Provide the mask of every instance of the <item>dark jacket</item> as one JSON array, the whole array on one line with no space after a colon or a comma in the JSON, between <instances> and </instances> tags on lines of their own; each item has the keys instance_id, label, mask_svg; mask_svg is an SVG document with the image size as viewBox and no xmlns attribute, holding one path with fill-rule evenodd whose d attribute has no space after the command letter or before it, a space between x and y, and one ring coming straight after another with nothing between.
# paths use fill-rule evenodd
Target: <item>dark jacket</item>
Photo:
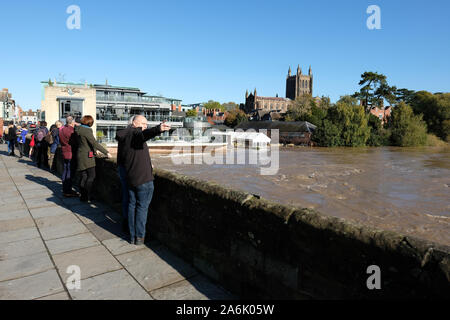
<instances>
[{"instance_id":1,"label":"dark jacket","mask_svg":"<svg viewBox=\"0 0 450 320\"><path fill-rule=\"evenodd\" d=\"M56 126L51 130L51 134L53 138L54 143L50 145L50 152L54 154L56 152L57 148L58 147L60 143L59 132L59 128L57 128Z\"/></svg>"},{"instance_id":2,"label":"dark jacket","mask_svg":"<svg viewBox=\"0 0 450 320\"><path fill-rule=\"evenodd\" d=\"M75 132L77 135L78 146L77 157L77 170L82 171L90 168L95 167L95 152L98 150L106 155L108 152L105 148L96 141L93 135L92 129L88 127L82 126L75 127ZM92 150L94 156L89 159L89 154Z\"/></svg>"},{"instance_id":3,"label":"dark jacket","mask_svg":"<svg viewBox=\"0 0 450 320\"><path fill-rule=\"evenodd\" d=\"M72 126L66 125L60 129L59 136L62 151L63 157L66 160L71 160L73 157L73 152L76 152L76 147L77 143L76 138L76 134L74 134L74 129Z\"/></svg>"},{"instance_id":4,"label":"dark jacket","mask_svg":"<svg viewBox=\"0 0 450 320\"><path fill-rule=\"evenodd\" d=\"M140 128L129 127L118 132L115 139L118 141L118 155L117 157L118 165L122 165L125 169L127 173L127 184L131 187L135 187L154 180L152 170L151 160L148 147L146 141L162 133L159 125L158 126L144 130Z\"/></svg>"},{"instance_id":5,"label":"dark jacket","mask_svg":"<svg viewBox=\"0 0 450 320\"><path fill-rule=\"evenodd\" d=\"M14 127L8 129L8 134L6 136L6 140L9 141L13 141L17 139L17 133L16 129L17 130L15 126L12 126Z\"/></svg>"},{"instance_id":6,"label":"dark jacket","mask_svg":"<svg viewBox=\"0 0 450 320\"><path fill-rule=\"evenodd\" d=\"M41 147L42 146L43 148L48 147L48 143L46 142L45 137L48 133L49 132L47 128L43 126L37 128L35 132L34 131L35 140L35 144L37 147ZM38 140L39 131L42 130L43 137L41 141Z\"/></svg>"}]
</instances>

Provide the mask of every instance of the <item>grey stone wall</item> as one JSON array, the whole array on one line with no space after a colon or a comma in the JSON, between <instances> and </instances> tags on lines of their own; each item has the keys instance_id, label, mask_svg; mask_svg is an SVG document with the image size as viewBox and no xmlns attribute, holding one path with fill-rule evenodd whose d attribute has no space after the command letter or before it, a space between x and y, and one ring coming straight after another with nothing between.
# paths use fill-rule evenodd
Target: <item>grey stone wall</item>
<instances>
[{"instance_id":1,"label":"grey stone wall","mask_svg":"<svg viewBox=\"0 0 450 320\"><path fill-rule=\"evenodd\" d=\"M148 221L148 236L156 238L208 276L242 298L285 299L348 299L352 298L373 299L437 298L450 299L450 248L433 243L392 232L373 229L321 214L316 211L281 205L263 199L259 199L249 194L167 171L155 169L155 193L150 207ZM97 160L96 195L120 212L120 185L115 164L111 161ZM369 275L365 272L370 264L381 267L381 290L368 290L366 283Z\"/></svg>"}]
</instances>

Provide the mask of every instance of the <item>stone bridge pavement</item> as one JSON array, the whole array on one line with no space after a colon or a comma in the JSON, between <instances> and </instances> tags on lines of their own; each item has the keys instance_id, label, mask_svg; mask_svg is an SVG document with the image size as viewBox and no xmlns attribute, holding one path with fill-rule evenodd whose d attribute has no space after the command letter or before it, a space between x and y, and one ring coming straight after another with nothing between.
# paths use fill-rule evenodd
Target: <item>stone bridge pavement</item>
<instances>
[{"instance_id":1,"label":"stone bridge pavement","mask_svg":"<svg viewBox=\"0 0 450 320\"><path fill-rule=\"evenodd\" d=\"M169 250L156 241L140 246L131 245L124 240L120 222L120 216L101 203L81 203L78 198L64 198L61 193L61 183L59 178L50 172L39 169L27 158L8 157L5 145L0 145L0 300L11 299L54 299L58 300L75 299L140 299L172 300L209 299L234 299L232 295L200 274L191 266L172 254ZM81 289L70 289L64 284L71 274L67 273L67 268L72 265L80 266L81 273Z\"/></svg>"}]
</instances>

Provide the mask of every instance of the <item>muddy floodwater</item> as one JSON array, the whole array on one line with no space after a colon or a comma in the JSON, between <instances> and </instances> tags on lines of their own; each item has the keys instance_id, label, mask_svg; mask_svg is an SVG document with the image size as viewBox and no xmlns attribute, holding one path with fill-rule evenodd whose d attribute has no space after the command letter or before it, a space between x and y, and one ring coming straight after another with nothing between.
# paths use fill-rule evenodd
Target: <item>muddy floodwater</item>
<instances>
[{"instance_id":1,"label":"muddy floodwater","mask_svg":"<svg viewBox=\"0 0 450 320\"><path fill-rule=\"evenodd\" d=\"M379 228L396 231L450 246L450 148L404 148L385 147L381 148L313 148L279 149L279 171L274 175L261 175L260 166L253 164L179 164L181 157L193 160L193 156L177 156L152 154L154 166L203 179L216 182L226 186L240 189L280 203L316 209L324 214L343 218Z\"/></svg>"}]
</instances>

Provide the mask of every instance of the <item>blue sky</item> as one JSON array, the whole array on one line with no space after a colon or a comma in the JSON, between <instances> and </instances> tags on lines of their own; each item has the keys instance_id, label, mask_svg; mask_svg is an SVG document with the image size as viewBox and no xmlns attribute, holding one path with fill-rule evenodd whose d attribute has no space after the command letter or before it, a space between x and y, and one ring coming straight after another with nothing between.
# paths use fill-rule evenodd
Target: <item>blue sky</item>
<instances>
[{"instance_id":1,"label":"blue sky","mask_svg":"<svg viewBox=\"0 0 450 320\"><path fill-rule=\"evenodd\" d=\"M182 99L185 104L210 100L243 102L246 89L252 91L256 86L259 96L285 96L285 81L289 65L295 71L299 63L305 73L311 64L315 79L314 95L327 95L335 102L341 95L350 94L357 90L360 76L364 71L376 71L387 75L390 84L402 88L435 92L450 91L450 18L450 0L415 1L395 0L384 1L378 0L305 1L298 0L258 1L253 0L199 1L195 0L183 1L88 1L80 0L40 1L2 0L0 6L0 88L9 88L17 102L24 108L39 108L41 101L40 81L64 74L67 81L78 82L85 79L89 83L104 83L107 78L109 84L138 87L151 94L159 94ZM381 30L370 30L366 27L367 7L374 4L381 8ZM81 8L81 30L66 29L67 7L74 4Z\"/></svg>"}]
</instances>

